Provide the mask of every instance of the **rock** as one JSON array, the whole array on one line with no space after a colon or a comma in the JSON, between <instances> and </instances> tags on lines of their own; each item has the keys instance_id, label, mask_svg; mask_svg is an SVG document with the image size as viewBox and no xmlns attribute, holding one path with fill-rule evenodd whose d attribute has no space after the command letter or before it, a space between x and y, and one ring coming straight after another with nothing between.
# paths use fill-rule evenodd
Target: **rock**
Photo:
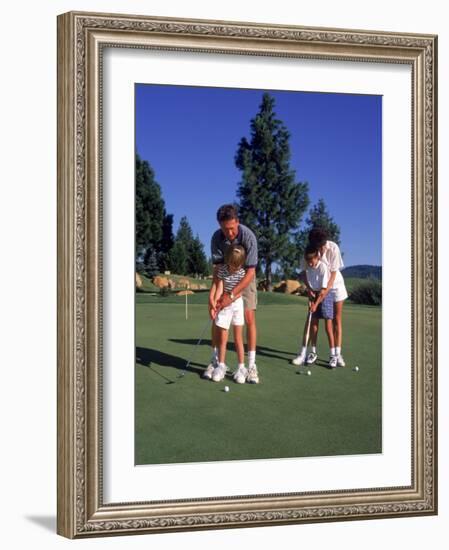
<instances>
[{"instance_id":1,"label":"rock","mask_svg":"<svg viewBox=\"0 0 449 550\"><path fill-rule=\"evenodd\" d=\"M208 289L207 285L203 284L200 284L199 287L200 290L206 290Z\"/></svg>"},{"instance_id":2,"label":"rock","mask_svg":"<svg viewBox=\"0 0 449 550\"><path fill-rule=\"evenodd\" d=\"M298 281L294 280L285 280L280 283L274 287L274 291L279 292L290 294L292 294L296 293L300 289L301 285Z\"/></svg>"},{"instance_id":3,"label":"rock","mask_svg":"<svg viewBox=\"0 0 449 550\"><path fill-rule=\"evenodd\" d=\"M260 280L257 285L257 289L260 291L267 291L267 284L266 280Z\"/></svg>"},{"instance_id":4,"label":"rock","mask_svg":"<svg viewBox=\"0 0 449 550\"><path fill-rule=\"evenodd\" d=\"M283 290L282 290L285 286L285 281L281 281L273 285L273 291L278 292L283 292ZM266 282L265 283L266 285Z\"/></svg>"},{"instance_id":5,"label":"rock","mask_svg":"<svg viewBox=\"0 0 449 550\"><path fill-rule=\"evenodd\" d=\"M195 293L190 290L183 290L176 293L179 296L192 295Z\"/></svg>"},{"instance_id":6,"label":"rock","mask_svg":"<svg viewBox=\"0 0 449 550\"><path fill-rule=\"evenodd\" d=\"M136 288L140 288L139 289L143 287L143 282L141 277L139 273L136 273Z\"/></svg>"},{"instance_id":7,"label":"rock","mask_svg":"<svg viewBox=\"0 0 449 550\"><path fill-rule=\"evenodd\" d=\"M191 285L189 280L185 278L180 278L177 282L177 286L181 288L189 289Z\"/></svg>"},{"instance_id":8,"label":"rock","mask_svg":"<svg viewBox=\"0 0 449 550\"><path fill-rule=\"evenodd\" d=\"M176 288L176 283L172 279L168 279L168 287L172 290Z\"/></svg>"},{"instance_id":9,"label":"rock","mask_svg":"<svg viewBox=\"0 0 449 550\"><path fill-rule=\"evenodd\" d=\"M191 283L190 285L190 289L193 290L199 290L199 285L197 284Z\"/></svg>"},{"instance_id":10,"label":"rock","mask_svg":"<svg viewBox=\"0 0 449 550\"><path fill-rule=\"evenodd\" d=\"M169 287L169 282L167 278L162 276L155 276L152 281L155 286L159 288L165 288Z\"/></svg>"}]
</instances>

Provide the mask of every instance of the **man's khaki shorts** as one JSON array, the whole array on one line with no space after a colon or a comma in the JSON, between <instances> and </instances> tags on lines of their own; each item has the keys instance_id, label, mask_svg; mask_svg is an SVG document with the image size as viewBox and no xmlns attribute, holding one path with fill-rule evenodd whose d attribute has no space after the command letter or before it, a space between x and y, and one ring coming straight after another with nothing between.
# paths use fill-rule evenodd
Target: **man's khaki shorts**
<instances>
[{"instance_id":1,"label":"man's khaki shorts","mask_svg":"<svg viewBox=\"0 0 449 550\"><path fill-rule=\"evenodd\" d=\"M257 310L257 295L256 278L254 277L252 281L244 290L242 294L244 305L244 309L253 310Z\"/></svg>"}]
</instances>

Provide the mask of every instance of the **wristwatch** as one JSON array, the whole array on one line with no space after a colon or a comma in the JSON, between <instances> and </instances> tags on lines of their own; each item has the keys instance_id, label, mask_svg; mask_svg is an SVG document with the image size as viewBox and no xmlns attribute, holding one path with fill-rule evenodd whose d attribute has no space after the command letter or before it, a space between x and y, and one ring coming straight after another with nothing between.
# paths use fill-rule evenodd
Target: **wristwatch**
<instances>
[{"instance_id":1,"label":"wristwatch","mask_svg":"<svg viewBox=\"0 0 449 550\"><path fill-rule=\"evenodd\" d=\"M229 293L229 295L232 301L234 301L235 297L232 291Z\"/></svg>"}]
</instances>

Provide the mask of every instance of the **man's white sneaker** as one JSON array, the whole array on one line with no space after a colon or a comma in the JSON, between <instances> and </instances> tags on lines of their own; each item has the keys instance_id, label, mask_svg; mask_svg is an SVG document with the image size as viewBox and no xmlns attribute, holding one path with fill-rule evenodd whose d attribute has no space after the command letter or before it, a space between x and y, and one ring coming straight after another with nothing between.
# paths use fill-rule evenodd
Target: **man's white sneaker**
<instances>
[{"instance_id":1,"label":"man's white sneaker","mask_svg":"<svg viewBox=\"0 0 449 550\"><path fill-rule=\"evenodd\" d=\"M332 368L336 368L337 366L337 356L332 355L329 359L329 367Z\"/></svg>"},{"instance_id":2,"label":"man's white sneaker","mask_svg":"<svg viewBox=\"0 0 449 550\"><path fill-rule=\"evenodd\" d=\"M203 373L202 377L211 381L213 373L216 366L216 364L212 362L211 362Z\"/></svg>"},{"instance_id":3,"label":"man's white sneaker","mask_svg":"<svg viewBox=\"0 0 449 550\"><path fill-rule=\"evenodd\" d=\"M244 367L239 367L235 373L234 372L233 378L236 383L242 384L246 381L248 373L248 369Z\"/></svg>"},{"instance_id":4,"label":"man's white sneaker","mask_svg":"<svg viewBox=\"0 0 449 550\"><path fill-rule=\"evenodd\" d=\"M346 365L346 364L342 355L339 355L337 358L337 363L338 367L345 367Z\"/></svg>"},{"instance_id":5,"label":"man's white sneaker","mask_svg":"<svg viewBox=\"0 0 449 550\"><path fill-rule=\"evenodd\" d=\"M305 362L305 357L303 354L299 354L298 356L293 359L291 361L293 365L300 366L304 364Z\"/></svg>"},{"instance_id":6,"label":"man's white sneaker","mask_svg":"<svg viewBox=\"0 0 449 550\"><path fill-rule=\"evenodd\" d=\"M247 381L248 383L257 384L259 383L259 379L258 372L256 364L254 364L249 366L248 370Z\"/></svg>"},{"instance_id":7,"label":"man's white sneaker","mask_svg":"<svg viewBox=\"0 0 449 550\"><path fill-rule=\"evenodd\" d=\"M317 354L314 352L310 352L307 357L306 362L306 363L310 365L311 364L315 363L315 362L317 359Z\"/></svg>"},{"instance_id":8,"label":"man's white sneaker","mask_svg":"<svg viewBox=\"0 0 449 550\"><path fill-rule=\"evenodd\" d=\"M219 382L223 380L225 376L227 370L227 366L223 364L216 366L213 372L212 376L212 380L215 382Z\"/></svg>"}]
</instances>

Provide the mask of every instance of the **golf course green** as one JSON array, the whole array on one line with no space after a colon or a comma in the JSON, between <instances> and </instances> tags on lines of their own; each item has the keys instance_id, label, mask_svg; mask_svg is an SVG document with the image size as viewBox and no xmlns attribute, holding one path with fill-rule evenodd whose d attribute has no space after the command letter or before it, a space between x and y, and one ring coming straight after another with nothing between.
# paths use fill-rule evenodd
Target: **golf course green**
<instances>
[{"instance_id":1,"label":"golf course green","mask_svg":"<svg viewBox=\"0 0 449 550\"><path fill-rule=\"evenodd\" d=\"M382 452L381 408L382 404L381 308L345 303L343 315L343 353L347 367L329 370L327 364L329 351L324 326L320 326L317 364L309 369L294 367L290 362L297 352L307 312L306 298L275 293L260 293L257 314L258 339L257 356L260 385L236 384L230 375L237 365L231 335L227 357L228 375L223 382L217 383L200 378L210 359L210 326L207 322L207 291L189 296L187 320L185 297L174 295L165 296L136 293L135 439L135 464L181 463L210 461L363 454ZM192 358L188 371L184 371L187 361ZM204 340L196 345L204 330ZM224 392L226 384L231 391Z\"/></svg>"}]
</instances>

